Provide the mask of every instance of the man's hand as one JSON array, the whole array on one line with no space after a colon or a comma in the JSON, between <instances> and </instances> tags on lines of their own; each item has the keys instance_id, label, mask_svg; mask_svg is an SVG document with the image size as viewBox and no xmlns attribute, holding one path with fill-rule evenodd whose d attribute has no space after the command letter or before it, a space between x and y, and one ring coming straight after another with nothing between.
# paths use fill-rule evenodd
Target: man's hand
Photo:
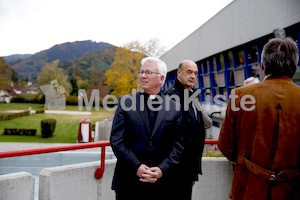
<instances>
[{"instance_id":1,"label":"man's hand","mask_svg":"<svg viewBox=\"0 0 300 200\"><path fill-rule=\"evenodd\" d=\"M153 167L149 168L149 167L143 164L138 168L137 174L140 178L140 181L145 182L155 183L161 176L162 178L162 172L160 168L158 167Z\"/></svg>"},{"instance_id":2,"label":"man's hand","mask_svg":"<svg viewBox=\"0 0 300 200\"><path fill-rule=\"evenodd\" d=\"M163 174L162 173L161 169L158 167L151 167L150 170L154 175L155 173L155 178L157 179L161 178Z\"/></svg>"}]
</instances>

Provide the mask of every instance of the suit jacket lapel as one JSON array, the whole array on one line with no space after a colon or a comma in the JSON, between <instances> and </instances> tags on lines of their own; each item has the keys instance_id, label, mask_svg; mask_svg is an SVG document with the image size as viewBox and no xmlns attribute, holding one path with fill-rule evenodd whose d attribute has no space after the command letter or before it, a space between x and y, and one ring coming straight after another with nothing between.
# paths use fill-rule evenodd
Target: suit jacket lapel
<instances>
[{"instance_id":1,"label":"suit jacket lapel","mask_svg":"<svg viewBox=\"0 0 300 200\"><path fill-rule=\"evenodd\" d=\"M148 134L150 134L150 126L148 116L147 110L144 99L143 98L141 102L141 94L139 91L136 96L137 97L136 99L137 103L136 107L137 105L137 112L139 113L142 120L144 124L146 129L147 129Z\"/></svg>"}]
</instances>

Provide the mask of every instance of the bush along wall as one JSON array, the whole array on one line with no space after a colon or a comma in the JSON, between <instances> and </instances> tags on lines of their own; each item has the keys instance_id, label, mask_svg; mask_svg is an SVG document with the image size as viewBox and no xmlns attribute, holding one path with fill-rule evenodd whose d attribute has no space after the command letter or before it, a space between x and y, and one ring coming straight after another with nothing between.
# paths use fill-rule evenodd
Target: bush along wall
<instances>
[{"instance_id":1,"label":"bush along wall","mask_svg":"<svg viewBox=\"0 0 300 200\"><path fill-rule=\"evenodd\" d=\"M52 137L56 127L56 119L45 119L41 120L41 129L42 137L45 138Z\"/></svg>"},{"instance_id":2,"label":"bush along wall","mask_svg":"<svg viewBox=\"0 0 300 200\"><path fill-rule=\"evenodd\" d=\"M5 128L4 131L4 135L16 135L31 136L35 136L37 131L36 129L23 129L9 128Z\"/></svg>"},{"instance_id":3,"label":"bush along wall","mask_svg":"<svg viewBox=\"0 0 300 200\"><path fill-rule=\"evenodd\" d=\"M23 112L13 113L0 113L0 121L9 120L20 117L25 116L29 116L30 112L28 111L21 111Z\"/></svg>"}]
</instances>

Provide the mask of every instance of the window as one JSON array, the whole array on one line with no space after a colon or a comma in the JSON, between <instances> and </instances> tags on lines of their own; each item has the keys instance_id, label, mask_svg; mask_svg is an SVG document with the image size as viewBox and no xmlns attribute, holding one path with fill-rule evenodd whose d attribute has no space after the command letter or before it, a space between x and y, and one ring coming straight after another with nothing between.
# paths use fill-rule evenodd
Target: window
<instances>
[{"instance_id":1,"label":"window","mask_svg":"<svg viewBox=\"0 0 300 200\"><path fill-rule=\"evenodd\" d=\"M228 58L229 64L229 68L233 68L234 67L233 60L233 55L232 51L228 51Z\"/></svg>"},{"instance_id":2,"label":"window","mask_svg":"<svg viewBox=\"0 0 300 200\"><path fill-rule=\"evenodd\" d=\"M204 75L203 78L203 83L205 88L210 88L210 82L209 75Z\"/></svg>"},{"instance_id":3,"label":"window","mask_svg":"<svg viewBox=\"0 0 300 200\"><path fill-rule=\"evenodd\" d=\"M226 86L225 81L225 79L224 72L220 72L218 73L217 74L218 86L221 87L225 87Z\"/></svg>"},{"instance_id":4,"label":"window","mask_svg":"<svg viewBox=\"0 0 300 200\"><path fill-rule=\"evenodd\" d=\"M225 62L223 54L221 54L220 57L220 70L224 70L225 68Z\"/></svg>"},{"instance_id":5,"label":"window","mask_svg":"<svg viewBox=\"0 0 300 200\"><path fill-rule=\"evenodd\" d=\"M202 63L201 67L203 72L203 74L205 74L209 72L208 67L206 64Z\"/></svg>"},{"instance_id":6,"label":"window","mask_svg":"<svg viewBox=\"0 0 300 200\"><path fill-rule=\"evenodd\" d=\"M244 68L238 68L240 69L235 69L234 71L235 85L238 86L243 86L244 84L245 77L244 74Z\"/></svg>"},{"instance_id":7,"label":"window","mask_svg":"<svg viewBox=\"0 0 300 200\"><path fill-rule=\"evenodd\" d=\"M258 53L256 47L256 45L251 45L247 48L248 56L248 60L249 64L252 64L253 62L253 64L258 62Z\"/></svg>"},{"instance_id":8,"label":"window","mask_svg":"<svg viewBox=\"0 0 300 200\"><path fill-rule=\"evenodd\" d=\"M213 71L216 72L217 70L217 61L215 56L213 59Z\"/></svg>"},{"instance_id":9,"label":"window","mask_svg":"<svg viewBox=\"0 0 300 200\"><path fill-rule=\"evenodd\" d=\"M244 66L245 63L244 58L244 53L241 49L240 52L239 50L237 54L237 58L236 62L237 66Z\"/></svg>"}]
</instances>

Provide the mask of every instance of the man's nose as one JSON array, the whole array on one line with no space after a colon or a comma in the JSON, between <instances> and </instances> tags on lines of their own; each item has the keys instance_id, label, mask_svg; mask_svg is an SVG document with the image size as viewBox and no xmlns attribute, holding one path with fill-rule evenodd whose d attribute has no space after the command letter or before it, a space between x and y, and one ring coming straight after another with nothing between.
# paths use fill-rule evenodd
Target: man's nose
<instances>
[{"instance_id":1,"label":"man's nose","mask_svg":"<svg viewBox=\"0 0 300 200\"><path fill-rule=\"evenodd\" d=\"M140 72L140 77L147 77L145 72L141 73Z\"/></svg>"}]
</instances>

